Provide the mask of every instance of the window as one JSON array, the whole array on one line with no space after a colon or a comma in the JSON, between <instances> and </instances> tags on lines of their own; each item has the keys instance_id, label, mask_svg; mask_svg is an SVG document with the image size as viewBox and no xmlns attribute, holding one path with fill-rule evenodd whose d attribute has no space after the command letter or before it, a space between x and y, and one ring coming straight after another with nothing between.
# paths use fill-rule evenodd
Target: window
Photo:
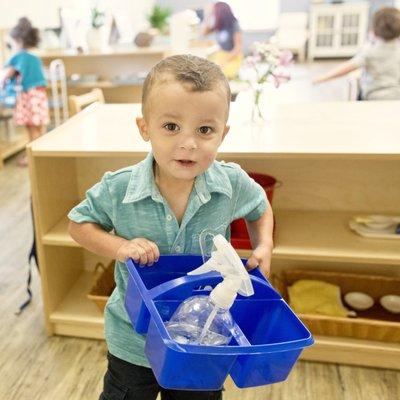
<instances>
[{"instance_id":1,"label":"window","mask_svg":"<svg viewBox=\"0 0 400 400\"><path fill-rule=\"evenodd\" d=\"M277 28L278 24L280 9L280 0L225 0L232 8L235 15L238 19L241 27L244 30L269 30Z\"/></svg>"}]
</instances>

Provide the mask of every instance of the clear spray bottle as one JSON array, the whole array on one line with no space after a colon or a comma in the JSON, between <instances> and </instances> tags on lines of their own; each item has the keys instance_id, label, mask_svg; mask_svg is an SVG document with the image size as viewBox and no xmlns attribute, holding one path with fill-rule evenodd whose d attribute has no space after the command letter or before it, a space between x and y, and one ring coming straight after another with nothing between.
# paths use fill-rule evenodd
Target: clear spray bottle
<instances>
[{"instance_id":1,"label":"clear spray bottle","mask_svg":"<svg viewBox=\"0 0 400 400\"><path fill-rule=\"evenodd\" d=\"M168 331L171 337L176 341L183 344L218 345L226 345L231 341L234 324L231 313L229 311L235 300L238 293L244 296L252 296L254 292L250 277L233 247L222 235L217 235L212 239L215 249L211 253L211 258L198 268L188 273L188 275L196 275L214 271L220 272L224 279L207 295L201 295L193 296L185 300L178 308L166 325Z\"/></svg>"}]
</instances>

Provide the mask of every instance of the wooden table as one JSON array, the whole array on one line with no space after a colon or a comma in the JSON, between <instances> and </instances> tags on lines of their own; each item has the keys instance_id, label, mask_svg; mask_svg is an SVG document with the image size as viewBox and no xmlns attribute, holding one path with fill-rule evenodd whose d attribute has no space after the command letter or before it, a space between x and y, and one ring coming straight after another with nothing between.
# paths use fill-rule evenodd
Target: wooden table
<instances>
[{"instance_id":1,"label":"wooden table","mask_svg":"<svg viewBox=\"0 0 400 400\"><path fill-rule=\"evenodd\" d=\"M379 102L291 104L277 106L271 122L260 128L249 123L250 107L240 103L232 103L230 123L232 127L219 152L219 159L238 162L248 171L268 173L283 182L283 186L275 191L273 205L277 225L272 269L276 271L295 266L359 272L377 272L388 275L400 276L400 245L398 241L366 240L357 236L348 229L347 220L356 213L398 213L400 201L400 120L397 116L400 102ZM32 143L28 147L38 250L40 263L46 322L48 333L103 338L103 317L95 305L85 298L91 284L93 267L101 259L84 250L71 239L67 232L67 212L84 197L86 190L101 178L104 172L134 163L144 158L149 149L148 143L142 142L135 124L135 116L140 113L140 104L109 104L90 107L50 133ZM400 368L400 344L367 341L333 337L316 337L316 345L301 353L304 359L394 368Z\"/></svg>"}]
</instances>

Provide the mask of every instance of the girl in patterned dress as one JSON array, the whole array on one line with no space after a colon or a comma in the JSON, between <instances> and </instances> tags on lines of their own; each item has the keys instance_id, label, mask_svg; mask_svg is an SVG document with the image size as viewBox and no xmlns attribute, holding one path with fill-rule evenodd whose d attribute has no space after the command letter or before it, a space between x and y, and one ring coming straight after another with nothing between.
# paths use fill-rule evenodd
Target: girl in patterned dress
<instances>
[{"instance_id":1,"label":"girl in patterned dress","mask_svg":"<svg viewBox=\"0 0 400 400\"><path fill-rule=\"evenodd\" d=\"M19 19L17 25L10 30L11 45L14 51L13 55L6 64L0 78L0 85L4 86L9 79L17 89L19 85L14 113L14 122L20 126L27 126L30 142L42 135L49 120L48 101L46 93L46 81L41 60L36 55L32 54L29 50L37 46L39 42L39 34L38 29L33 27L28 19L24 17ZM18 163L23 166L27 166L27 159L25 154Z\"/></svg>"}]
</instances>

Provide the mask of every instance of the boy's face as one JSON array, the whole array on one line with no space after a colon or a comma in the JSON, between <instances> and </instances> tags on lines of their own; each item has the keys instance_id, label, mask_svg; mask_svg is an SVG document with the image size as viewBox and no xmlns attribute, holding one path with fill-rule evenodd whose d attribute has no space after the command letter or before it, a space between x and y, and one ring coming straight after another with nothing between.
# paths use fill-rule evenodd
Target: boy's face
<instances>
[{"instance_id":1,"label":"boy's face","mask_svg":"<svg viewBox=\"0 0 400 400\"><path fill-rule=\"evenodd\" d=\"M152 150L159 169L160 177L191 181L197 176L203 173L212 163L215 159L218 148L229 129L226 124L228 109L226 94L222 87L217 86L213 89L208 91L191 91L190 86L171 80L152 88L145 107L145 118L137 118L137 124L144 140L151 142Z\"/></svg>"}]
</instances>

